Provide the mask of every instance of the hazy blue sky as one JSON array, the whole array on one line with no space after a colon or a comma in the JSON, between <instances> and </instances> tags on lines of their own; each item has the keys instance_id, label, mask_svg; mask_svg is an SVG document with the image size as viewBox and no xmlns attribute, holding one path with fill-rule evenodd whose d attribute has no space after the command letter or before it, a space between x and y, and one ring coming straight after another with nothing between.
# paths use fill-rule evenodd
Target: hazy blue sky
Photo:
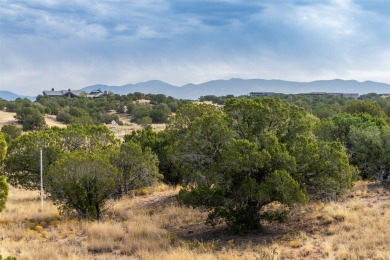
<instances>
[{"instance_id":1,"label":"hazy blue sky","mask_svg":"<svg viewBox=\"0 0 390 260\"><path fill-rule=\"evenodd\" d=\"M116 85L158 79L172 84L199 83L213 79L250 78L279 79L301 81L336 78L379 81L390 83L390 1L386 0L278 0L214 0L210 1L194 0L52 0L0 0L0 89L31 95L53 87L57 89L78 88L98 83Z\"/></svg>"}]
</instances>

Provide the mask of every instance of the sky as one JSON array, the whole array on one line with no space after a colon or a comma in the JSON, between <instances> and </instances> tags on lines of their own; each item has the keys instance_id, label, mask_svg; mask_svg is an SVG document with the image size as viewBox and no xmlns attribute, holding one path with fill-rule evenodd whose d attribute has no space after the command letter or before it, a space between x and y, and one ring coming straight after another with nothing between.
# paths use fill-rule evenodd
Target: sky
<instances>
[{"instance_id":1,"label":"sky","mask_svg":"<svg viewBox=\"0 0 390 260\"><path fill-rule=\"evenodd\" d=\"M26 95L35 95L50 89L78 89L93 84L121 85L152 80L160 80L179 86L189 83L198 84L209 80L239 78L279 79L297 81L308 81L330 79L353 79L361 81L369 80L390 83L390 0L208 0L4 0L0 0L0 89Z\"/></svg>"}]
</instances>

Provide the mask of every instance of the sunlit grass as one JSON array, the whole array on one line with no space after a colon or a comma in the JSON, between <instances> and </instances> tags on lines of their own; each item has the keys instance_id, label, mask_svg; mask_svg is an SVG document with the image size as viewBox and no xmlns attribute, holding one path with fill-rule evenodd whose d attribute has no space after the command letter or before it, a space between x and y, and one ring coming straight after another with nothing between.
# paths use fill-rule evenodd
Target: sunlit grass
<instances>
[{"instance_id":1,"label":"sunlit grass","mask_svg":"<svg viewBox=\"0 0 390 260\"><path fill-rule=\"evenodd\" d=\"M197 238L192 238L184 231L206 228L203 224L207 216L207 211L184 207L173 199L178 190L163 185L148 188L146 194L138 194L134 197L128 197L110 202L102 221L87 221L68 216L61 216L55 206L49 201L45 200L43 213L40 209L39 192L11 188L7 207L0 215L0 254L4 257L11 255L23 259L179 259L273 259L281 258L298 259L389 259L390 245L390 210L390 197L387 191L380 189L372 190L363 182L345 199L339 202L323 203L313 203L298 207L293 210L287 223L279 224L273 223L267 224L268 234L256 234L239 237L230 235L207 237L200 232ZM281 229L283 234L273 231L273 227ZM270 242L255 242L263 241L266 237ZM269 208L280 207L276 205Z\"/></svg>"}]
</instances>

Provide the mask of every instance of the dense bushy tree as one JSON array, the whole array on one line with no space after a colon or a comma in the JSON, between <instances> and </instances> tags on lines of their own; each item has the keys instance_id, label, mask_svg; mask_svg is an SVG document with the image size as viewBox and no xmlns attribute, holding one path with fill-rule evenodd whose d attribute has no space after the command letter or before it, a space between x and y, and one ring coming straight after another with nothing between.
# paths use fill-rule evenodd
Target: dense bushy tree
<instances>
[{"instance_id":1,"label":"dense bushy tree","mask_svg":"<svg viewBox=\"0 0 390 260\"><path fill-rule=\"evenodd\" d=\"M24 107L22 108L17 110L15 118L23 125L23 130L37 130L46 127L44 116L39 110L38 108L34 107Z\"/></svg>"},{"instance_id":2,"label":"dense bushy tree","mask_svg":"<svg viewBox=\"0 0 390 260\"><path fill-rule=\"evenodd\" d=\"M215 106L207 104L199 104L189 103L184 105L176 112L175 116L170 117L167 125L167 129L170 131L174 131L178 134L183 133L188 126L193 121L197 118L205 114L212 113L217 110L218 110Z\"/></svg>"},{"instance_id":3,"label":"dense bushy tree","mask_svg":"<svg viewBox=\"0 0 390 260\"><path fill-rule=\"evenodd\" d=\"M129 191L139 188L151 185L163 177L159 174L158 167L158 159L156 155L152 152L150 148L145 148L143 151L139 143L131 142L126 142L120 145L119 150L114 150L110 156L112 164L118 169L121 174L122 183L119 192L121 193L128 194Z\"/></svg>"},{"instance_id":4,"label":"dense bushy tree","mask_svg":"<svg viewBox=\"0 0 390 260\"><path fill-rule=\"evenodd\" d=\"M344 146L348 154L350 163L358 169L360 177L364 179L380 180L385 185L390 185L390 166L389 153L390 155L389 145L390 127L383 118L374 117L368 114L364 113L362 114L341 114L320 122L317 126L316 133L321 139L329 141L333 140L341 142Z\"/></svg>"},{"instance_id":5,"label":"dense bushy tree","mask_svg":"<svg viewBox=\"0 0 390 260\"><path fill-rule=\"evenodd\" d=\"M149 104L136 104L132 109L130 113L133 122L139 122L142 118L149 117L150 117L150 113L152 110L152 106Z\"/></svg>"},{"instance_id":6,"label":"dense bushy tree","mask_svg":"<svg viewBox=\"0 0 390 260\"><path fill-rule=\"evenodd\" d=\"M65 153L79 150L91 153L96 150L105 149L114 145L117 143L114 136L106 127L98 125L70 125L65 129L57 128L52 128L41 131L36 131L23 135L12 141L9 147L7 157L5 161L5 173L9 181L12 185L22 187L28 189L39 189L40 160L39 159L41 148L43 152L43 167L46 169L61 157Z\"/></svg>"},{"instance_id":7,"label":"dense bushy tree","mask_svg":"<svg viewBox=\"0 0 390 260\"><path fill-rule=\"evenodd\" d=\"M120 183L120 175L115 167L112 166L108 160L96 155L83 152L77 151L65 155L59 160L49 167L48 172L45 176L46 189L50 197L61 209L70 210L76 210L80 216L89 218L98 219L102 218L102 210L106 200L116 192L118 183Z\"/></svg>"},{"instance_id":8,"label":"dense bushy tree","mask_svg":"<svg viewBox=\"0 0 390 260\"><path fill-rule=\"evenodd\" d=\"M48 114L57 115L61 107L60 106L56 100L52 98L40 98L39 103L42 104L45 108L45 113Z\"/></svg>"},{"instance_id":9,"label":"dense bushy tree","mask_svg":"<svg viewBox=\"0 0 390 260\"><path fill-rule=\"evenodd\" d=\"M176 138L175 134L170 131L165 131L155 132L150 129L143 130L133 131L131 135L125 135L124 139L126 143L127 142L135 142L140 144L143 149L151 149L158 157L159 164L158 165L159 171L163 176L163 181L168 184L175 186L179 184L183 181L182 177L183 177L179 170L168 157L168 153L170 149Z\"/></svg>"},{"instance_id":10,"label":"dense bushy tree","mask_svg":"<svg viewBox=\"0 0 390 260\"><path fill-rule=\"evenodd\" d=\"M306 201L307 197L334 197L340 194L351 185L351 172L345 152L340 144L317 140L312 132L316 119L294 105L285 104L275 99L231 99L226 102L225 113L217 110L210 110L206 113L196 113L202 109L196 108L192 111L188 108L187 115L202 114L193 120L175 120L176 125L183 126L184 134L180 136L170 150L169 157L184 175L189 185L179 193L181 200L189 205L210 207L208 222L213 223L220 218L224 219L233 231L240 232L260 228L260 210L269 203L276 201L289 205L293 203Z\"/></svg>"},{"instance_id":11,"label":"dense bushy tree","mask_svg":"<svg viewBox=\"0 0 390 260\"><path fill-rule=\"evenodd\" d=\"M38 190L40 186L40 150L42 147L43 153L43 165L44 169L59 159L61 152L61 142L57 133L49 130L37 131L31 132L12 141L9 147L7 157L5 161L5 173L10 184L16 187L22 187L26 189Z\"/></svg>"},{"instance_id":12,"label":"dense bushy tree","mask_svg":"<svg viewBox=\"0 0 390 260\"><path fill-rule=\"evenodd\" d=\"M375 117L385 117L386 115L385 113L379 104L375 102L371 101L352 101L346 105L345 110L348 113L354 114L365 113Z\"/></svg>"},{"instance_id":13,"label":"dense bushy tree","mask_svg":"<svg viewBox=\"0 0 390 260\"><path fill-rule=\"evenodd\" d=\"M172 112L168 105L167 105L163 103L152 107L150 114L151 119L152 117L153 123L165 123Z\"/></svg>"}]
</instances>

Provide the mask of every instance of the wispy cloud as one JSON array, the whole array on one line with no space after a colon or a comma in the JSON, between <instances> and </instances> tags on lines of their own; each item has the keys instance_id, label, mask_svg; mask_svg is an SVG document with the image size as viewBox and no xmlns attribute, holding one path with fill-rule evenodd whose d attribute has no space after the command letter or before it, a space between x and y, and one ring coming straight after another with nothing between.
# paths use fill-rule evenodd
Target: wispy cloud
<instances>
[{"instance_id":1,"label":"wispy cloud","mask_svg":"<svg viewBox=\"0 0 390 260\"><path fill-rule=\"evenodd\" d=\"M390 35L388 31L390 24L390 1L340 0L249 1L237 0L147 0L141 1L107 0L103 1L83 0L64 1L54 0L2 0L0 4L0 88L33 94L52 87L61 88L76 88L95 83L122 84L153 79L159 79L179 85L191 82L197 83L211 79L237 77L250 78L277 78L289 80L310 80L330 78L352 78L360 80L376 80L390 83Z\"/></svg>"}]
</instances>

